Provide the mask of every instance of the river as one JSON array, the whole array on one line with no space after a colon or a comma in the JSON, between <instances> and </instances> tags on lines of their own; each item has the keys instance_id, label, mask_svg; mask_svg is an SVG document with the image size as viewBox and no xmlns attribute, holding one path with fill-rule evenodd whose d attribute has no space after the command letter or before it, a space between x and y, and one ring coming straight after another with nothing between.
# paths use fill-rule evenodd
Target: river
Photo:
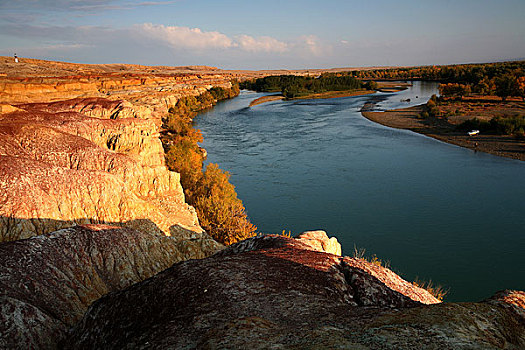
<instances>
[{"instance_id":1,"label":"river","mask_svg":"<svg viewBox=\"0 0 525 350\"><path fill-rule=\"evenodd\" d=\"M250 101L265 94L243 91L239 97L221 103L196 118L197 127L203 132L208 159L231 173L231 180L244 203L250 218L260 232L279 233L284 230L297 234L305 230L323 229L342 243L344 255L352 255L354 247L365 248L368 256L375 255L390 262L391 268L407 280L430 280L449 289L446 301L475 301L483 299L502 289L525 289L525 163L457 147L409 131L393 129L376 124L362 117L359 110L367 102L375 102L377 110L404 107L424 103L437 91L437 83L415 82L410 89L397 93L379 93L372 95L332 99L292 101L276 101L248 108ZM400 100L411 99L409 103Z\"/></svg>"}]
</instances>

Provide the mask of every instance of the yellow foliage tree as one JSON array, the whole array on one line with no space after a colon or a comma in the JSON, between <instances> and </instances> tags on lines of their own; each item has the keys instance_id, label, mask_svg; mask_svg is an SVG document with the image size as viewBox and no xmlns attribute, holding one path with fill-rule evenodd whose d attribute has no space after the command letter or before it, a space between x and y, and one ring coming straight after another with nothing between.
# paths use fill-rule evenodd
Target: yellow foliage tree
<instances>
[{"instance_id":1,"label":"yellow foliage tree","mask_svg":"<svg viewBox=\"0 0 525 350\"><path fill-rule=\"evenodd\" d=\"M229 174L221 169L215 164L210 164L203 174L203 167L204 155L198 143L203 141L201 132L192 126L192 121L197 111L207 108L218 100L236 96L239 92L238 84L234 84L232 89L214 88L210 92L206 92L197 97L190 96L181 98L176 105L170 108L168 116L164 120L162 138L163 144L166 151L166 164L169 169L180 173L187 202L195 207L202 227L216 240L225 244L231 244L254 235L256 230L255 226L249 222L242 201L238 199L234 187L229 181Z\"/></svg>"},{"instance_id":2,"label":"yellow foliage tree","mask_svg":"<svg viewBox=\"0 0 525 350\"><path fill-rule=\"evenodd\" d=\"M220 169L217 164L213 164L208 165L202 177L197 186L195 196L192 202L196 208L201 224L205 230L211 234L213 238L220 242L228 245L255 235L256 227L248 221L242 201L238 198L234 187L229 181L230 176L229 173Z\"/></svg>"}]
</instances>

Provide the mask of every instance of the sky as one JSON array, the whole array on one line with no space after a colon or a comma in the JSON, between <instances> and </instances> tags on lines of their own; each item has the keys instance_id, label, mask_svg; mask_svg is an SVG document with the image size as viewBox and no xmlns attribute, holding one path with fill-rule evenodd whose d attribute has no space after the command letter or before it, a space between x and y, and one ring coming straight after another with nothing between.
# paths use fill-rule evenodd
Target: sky
<instances>
[{"instance_id":1,"label":"sky","mask_svg":"<svg viewBox=\"0 0 525 350\"><path fill-rule=\"evenodd\" d=\"M228 69L295 69L349 67L425 65L500 61L525 58L525 0L387 0L308 0L304 1L288 0L243 1L231 0L0 0L0 55L25 57L83 63L124 63L179 66L190 65L205 65Z\"/></svg>"}]
</instances>

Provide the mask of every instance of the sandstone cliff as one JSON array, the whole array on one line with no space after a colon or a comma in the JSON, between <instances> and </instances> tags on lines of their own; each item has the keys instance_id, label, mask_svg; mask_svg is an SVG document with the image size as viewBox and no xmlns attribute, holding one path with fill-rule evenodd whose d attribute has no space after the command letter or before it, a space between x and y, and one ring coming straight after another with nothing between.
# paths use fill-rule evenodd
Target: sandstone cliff
<instances>
[{"instance_id":1,"label":"sandstone cliff","mask_svg":"<svg viewBox=\"0 0 525 350\"><path fill-rule=\"evenodd\" d=\"M178 173L168 171L165 166L164 153L159 136L161 120L181 96L199 94L214 86L231 87L229 74L217 74L213 68L203 67L159 68L152 72L149 67L124 65L81 65L25 59L18 65L0 59L0 65L7 73L0 81L0 241L8 241L46 233L78 223L107 223L131 227L147 232L177 236L182 229L193 230L195 236L206 236L199 225L195 210L186 204ZM194 69L204 70L198 73Z\"/></svg>"},{"instance_id":2,"label":"sandstone cliff","mask_svg":"<svg viewBox=\"0 0 525 350\"><path fill-rule=\"evenodd\" d=\"M500 293L490 300L478 303L440 303L425 291L401 279L391 271L359 259L336 256L314 248L328 243L327 237L318 241L319 245L306 245L299 240L278 236L265 236L246 240L231 246L209 258L179 263L152 278L119 292L108 295L95 302L67 340L67 349L101 347L114 349L129 348L217 348L240 349L246 348L323 349L345 348L352 349L516 349L525 347L525 293L508 291Z\"/></svg>"},{"instance_id":3,"label":"sandstone cliff","mask_svg":"<svg viewBox=\"0 0 525 350\"><path fill-rule=\"evenodd\" d=\"M93 301L110 292L119 290L152 276L184 258L201 258L216 251L218 246L213 240L207 239L183 241L163 236L155 236L137 231L101 225L89 226L77 226L29 239L0 244L0 348L38 349L45 348L56 348L58 343L72 326L82 317L87 308ZM193 233L187 232L188 237Z\"/></svg>"},{"instance_id":4,"label":"sandstone cliff","mask_svg":"<svg viewBox=\"0 0 525 350\"><path fill-rule=\"evenodd\" d=\"M78 112L62 110L73 101L63 103L18 105L18 111L0 115L0 185L2 189L0 196L0 235L4 241L50 232L72 222L85 223L126 223L138 219L149 220L158 232L169 234L173 227L180 226L202 233L194 209L185 204L178 174L168 171L164 165L163 149L158 136L158 127L153 121L135 118L105 119L90 117ZM100 105L104 104L104 99L97 99Z\"/></svg>"}]
</instances>

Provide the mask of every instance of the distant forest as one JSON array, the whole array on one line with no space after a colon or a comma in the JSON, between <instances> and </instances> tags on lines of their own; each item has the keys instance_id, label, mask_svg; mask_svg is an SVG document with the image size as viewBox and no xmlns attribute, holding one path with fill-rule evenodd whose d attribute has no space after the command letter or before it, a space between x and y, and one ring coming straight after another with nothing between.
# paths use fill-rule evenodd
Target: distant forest
<instances>
[{"instance_id":1,"label":"distant forest","mask_svg":"<svg viewBox=\"0 0 525 350\"><path fill-rule=\"evenodd\" d=\"M454 96L463 96L472 93L483 95L498 95L504 99L509 96L525 97L525 61L514 61L512 62L491 63L483 64L471 64L440 66L430 66L406 68L379 69L373 70L352 71L344 74L357 78L366 80L370 79L375 80L429 80L438 81L442 83L440 90L442 95Z\"/></svg>"},{"instance_id":2,"label":"distant forest","mask_svg":"<svg viewBox=\"0 0 525 350\"><path fill-rule=\"evenodd\" d=\"M365 86L362 81L354 77L347 75L342 75L327 73L316 77L288 75L271 76L243 82L240 86L243 89L253 90L259 92L280 92L287 98L296 98L315 93L319 93L331 91L346 91L363 89Z\"/></svg>"}]
</instances>

